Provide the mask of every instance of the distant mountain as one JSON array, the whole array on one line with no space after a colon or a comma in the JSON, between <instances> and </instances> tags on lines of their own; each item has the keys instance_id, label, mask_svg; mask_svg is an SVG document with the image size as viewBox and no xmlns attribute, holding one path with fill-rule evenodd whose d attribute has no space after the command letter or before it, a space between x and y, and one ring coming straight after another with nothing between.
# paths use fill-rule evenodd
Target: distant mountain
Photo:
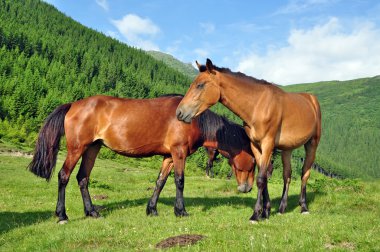
<instances>
[{"instance_id":1,"label":"distant mountain","mask_svg":"<svg viewBox=\"0 0 380 252\"><path fill-rule=\"evenodd\" d=\"M198 70L193 67L191 63L184 63L173 57L172 55L164 53L157 51L147 51L148 55L149 54L158 60L163 62L172 68L173 68L177 70L188 76L192 79L194 79L198 73Z\"/></svg>"}]
</instances>

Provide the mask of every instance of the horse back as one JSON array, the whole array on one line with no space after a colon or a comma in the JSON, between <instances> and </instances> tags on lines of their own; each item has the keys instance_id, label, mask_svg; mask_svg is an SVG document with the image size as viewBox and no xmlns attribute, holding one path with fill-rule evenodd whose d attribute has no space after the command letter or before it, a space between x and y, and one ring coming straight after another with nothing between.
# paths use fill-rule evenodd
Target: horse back
<instances>
[{"instance_id":1,"label":"horse back","mask_svg":"<svg viewBox=\"0 0 380 252\"><path fill-rule=\"evenodd\" d=\"M71 109L67 114L65 120L65 131L68 144L81 144L88 145L95 141L100 140L109 148L119 153L129 156L148 156L158 154L169 154L172 145L178 142L183 142L188 140L188 133L192 129L191 125L180 122L176 119L175 111L182 97L165 97L149 99L129 99L106 96L94 96L73 103Z\"/></svg>"}]
</instances>

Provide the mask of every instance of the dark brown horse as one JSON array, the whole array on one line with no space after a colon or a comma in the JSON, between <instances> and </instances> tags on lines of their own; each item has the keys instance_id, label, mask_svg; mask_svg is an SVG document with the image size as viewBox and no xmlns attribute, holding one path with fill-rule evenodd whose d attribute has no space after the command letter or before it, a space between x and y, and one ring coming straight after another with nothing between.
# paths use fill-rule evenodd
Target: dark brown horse
<instances>
[{"instance_id":1,"label":"dark brown horse","mask_svg":"<svg viewBox=\"0 0 380 252\"><path fill-rule=\"evenodd\" d=\"M208 108L219 101L242 119L245 123L245 129L251 141L251 148L259 167L259 173L257 177L258 195L253 215L249 220L254 221L259 220L260 215L264 218L269 218L270 212L270 202L267 184L267 169L270 163L272 151L275 147L282 150L283 173L284 185L281 203L278 212L283 213L286 207L289 185L291 178L291 156L292 150L304 144L306 155L302 170L302 178L300 198L301 213L308 213L306 198L306 186L310 173L310 169L314 160L321 133L321 112L317 98L311 94L301 93L287 93L277 86L245 75L241 73L235 73L225 68L217 68L208 58L205 66L197 64L200 71L178 107L176 113L178 119L187 122L199 115Z\"/></svg>"},{"instance_id":2,"label":"dark brown horse","mask_svg":"<svg viewBox=\"0 0 380 252\"><path fill-rule=\"evenodd\" d=\"M68 220L65 209L65 190L71 174L78 161L82 157L77 179L83 199L85 215L89 216L98 217L99 215L92 203L88 189L89 177L99 150L104 145L120 154L131 157L145 157L155 155L160 155L164 157L153 195L147 206L147 214L157 215L156 205L159 195L165 183L171 169L174 169L176 189L176 197L174 211L177 216L183 216L187 215L184 204L183 196L184 182L184 169L186 157L196 151L205 142L204 135L201 129L207 129L207 120L202 120L210 114L216 115L210 111L199 117L190 124L183 123L176 119L175 111L182 98L181 96L170 96L151 99L125 99L106 96L94 96L73 103L62 105L49 115L40 131L36 145L34 157L29 166L30 171L39 176L50 180L56 161L61 136L66 135L67 149L67 156L58 175L58 197L56 214L62 224Z\"/></svg>"},{"instance_id":3,"label":"dark brown horse","mask_svg":"<svg viewBox=\"0 0 380 252\"><path fill-rule=\"evenodd\" d=\"M208 163L206 169L209 169L212 165L211 161L215 159L217 153L219 153L226 158L227 158L229 163L238 183L238 190L241 192L249 192L252 188L254 179L255 161L250 146L250 141L243 127L228 120L224 117L219 116L207 110L207 115L201 118L197 119L200 128L203 133L203 138L204 140L203 145L207 150L209 157Z\"/></svg>"}]
</instances>

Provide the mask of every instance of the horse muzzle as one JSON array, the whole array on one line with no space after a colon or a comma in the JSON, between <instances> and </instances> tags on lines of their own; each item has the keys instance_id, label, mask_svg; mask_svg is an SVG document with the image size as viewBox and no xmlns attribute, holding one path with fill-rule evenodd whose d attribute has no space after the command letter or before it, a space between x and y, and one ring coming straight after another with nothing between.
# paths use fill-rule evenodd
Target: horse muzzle
<instances>
[{"instance_id":1,"label":"horse muzzle","mask_svg":"<svg viewBox=\"0 0 380 252\"><path fill-rule=\"evenodd\" d=\"M252 186L248 185L248 183L244 183L244 184L239 185L237 188L239 192L243 193L247 193L251 191L252 190Z\"/></svg>"},{"instance_id":2,"label":"horse muzzle","mask_svg":"<svg viewBox=\"0 0 380 252\"><path fill-rule=\"evenodd\" d=\"M179 107L176 109L176 113L177 119L186 123L191 123L191 121L193 117L192 113L190 112L192 111L187 110L182 107Z\"/></svg>"}]
</instances>

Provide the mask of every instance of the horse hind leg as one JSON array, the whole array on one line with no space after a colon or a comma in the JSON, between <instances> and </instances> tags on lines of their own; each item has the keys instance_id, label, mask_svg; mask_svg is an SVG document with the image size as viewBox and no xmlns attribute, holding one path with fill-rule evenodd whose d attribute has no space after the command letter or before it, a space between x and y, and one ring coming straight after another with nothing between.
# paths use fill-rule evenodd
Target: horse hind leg
<instances>
[{"instance_id":1,"label":"horse hind leg","mask_svg":"<svg viewBox=\"0 0 380 252\"><path fill-rule=\"evenodd\" d=\"M77 163L83 152L83 147L79 147L74 149L72 148L68 148L68 150L66 158L62 167L59 173L58 174L58 197L56 209L56 215L59 219L58 223L63 224L67 222L68 218L66 214L65 201L65 193L66 187L69 181L70 176Z\"/></svg>"},{"instance_id":2,"label":"horse hind leg","mask_svg":"<svg viewBox=\"0 0 380 252\"><path fill-rule=\"evenodd\" d=\"M302 169L301 186L301 190L299 203L301 207L301 213L309 213L306 200L306 188L308 179L310 176L310 170L313 163L315 159L316 152L318 144L318 139L313 137L304 145L306 154L304 163Z\"/></svg>"},{"instance_id":3,"label":"horse hind leg","mask_svg":"<svg viewBox=\"0 0 380 252\"><path fill-rule=\"evenodd\" d=\"M82 161L77 175L77 179L78 183L81 193L83 201L85 215L88 216L94 217L96 218L100 216L92 203L90 195L88 190L88 186L90 174L92 170L97 156L101 147L101 143L94 143L89 146L82 156Z\"/></svg>"},{"instance_id":4,"label":"horse hind leg","mask_svg":"<svg viewBox=\"0 0 380 252\"><path fill-rule=\"evenodd\" d=\"M279 209L279 213L282 214L284 213L287 206L287 202L289 186L291 181L291 172L292 174L291 165L291 156L292 152L291 150L289 151L282 151L281 156L282 156L283 170L283 181L284 185L283 186L283 190L282 197Z\"/></svg>"}]
</instances>

